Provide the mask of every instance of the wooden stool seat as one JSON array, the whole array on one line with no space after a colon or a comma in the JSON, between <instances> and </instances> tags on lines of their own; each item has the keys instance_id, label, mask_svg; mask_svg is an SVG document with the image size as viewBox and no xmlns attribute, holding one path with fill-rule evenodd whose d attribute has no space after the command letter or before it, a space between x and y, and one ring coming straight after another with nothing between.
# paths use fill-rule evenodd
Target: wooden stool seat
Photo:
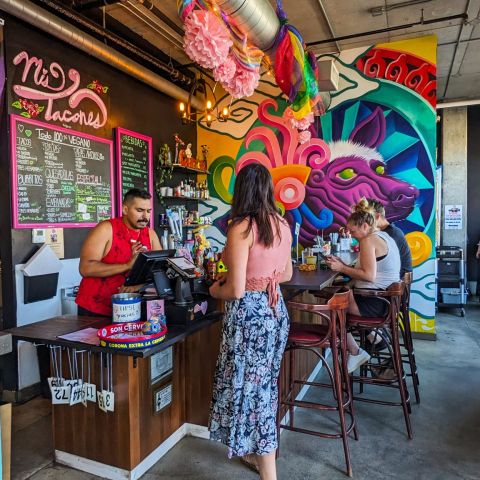
<instances>
[{"instance_id":1,"label":"wooden stool seat","mask_svg":"<svg viewBox=\"0 0 480 480\"><path fill-rule=\"evenodd\" d=\"M287 344L298 346L315 346L320 348L329 346L328 328L324 325L312 325L297 323L291 323Z\"/></svg>"},{"instance_id":2,"label":"wooden stool seat","mask_svg":"<svg viewBox=\"0 0 480 480\"><path fill-rule=\"evenodd\" d=\"M364 317L351 314L347 314L347 319L348 325L352 327L355 326L367 328L377 328L385 324L385 317Z\"/></svg>"}]
</instances>

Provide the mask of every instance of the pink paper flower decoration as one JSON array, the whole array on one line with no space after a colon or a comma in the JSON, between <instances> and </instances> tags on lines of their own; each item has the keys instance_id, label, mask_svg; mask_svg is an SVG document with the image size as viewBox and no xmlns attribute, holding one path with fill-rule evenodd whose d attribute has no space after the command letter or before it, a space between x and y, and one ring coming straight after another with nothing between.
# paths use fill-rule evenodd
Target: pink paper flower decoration
<instances>
[{"instance_id":1,"label":"pink paper flower decoration","mask_svg":"<svg viewBox=\"0 0 480 480\"><path fill-rule=\"evenodd\" d=\"M189 57L200 65L205 68L213 69L224 63L227 57L229 50L233 43L228 32L216 15L207 10L195 10L190 13L185 21L184 49Z\"/></svg>"},{"instance_id":2,"label":"pink paper flower decoration","mask_svg":"<svg viewBox=\"0 0 480 480\"><path fill-rule=\"evenodd\" d=\"M260 74L259 69L251 70L245 68L237 63L236 64L236 70L235 75L228 80L229 81L221 84L229 94L236 98L248 97L252 95L259 84Z\"/></svg>"},{"instance_id":3,"label":"pink paper flower decoration","mask_svg":"<svg viewBox=\"0 0 480 480\"><path fill-rule=\"evenodd\" d=\"M311 132L308 130L304 130L300 132L298 137L300 145L310 141L311 137Z\"/></svg>"},{"instance_id":4,"label":"pink paper flower decoration","mask_svg":"<svg viewBox=\"0 0 480 480\"><path fill-rule=\"evenodd\" d=\"M296 127L300 130L307 130L314 121L314 117L313 113L309 113L309 114L300 120L296 120L295 123L296 123Z\"/></svg>"},{"instance_id":5,"label":"pink paper flower decoration","mask_svg":"<svg viewBox=\"0 0 480 480\"><path fill-rule=\"evenodd\" d=\"M227 84L232 78L235 74L237 68L234 60L230 54L226 59L224 63L220 65L213 70L214 79L222 84Z\"/></svg>"}]
</instances>

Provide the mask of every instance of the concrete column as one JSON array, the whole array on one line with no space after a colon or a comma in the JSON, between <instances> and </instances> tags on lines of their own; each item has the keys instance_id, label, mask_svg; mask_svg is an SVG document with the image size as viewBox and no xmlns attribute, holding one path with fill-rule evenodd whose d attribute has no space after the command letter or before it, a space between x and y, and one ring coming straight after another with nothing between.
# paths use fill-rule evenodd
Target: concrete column
<instances>
[{"instance_id":1,"label":"concrete column","mask_svg":"<svg viewBox=\"0 0 480 480\"><path fill-rule=\"evenodd\" d=\"M467 230L467 224L466 220L467 216L467 107L446 108L443 113L443 129L442 133L443 147L442 157L443 161L443 175L441 225L442 237L441 244L451 246L460 246L466 254ZM456 230L446 230L444 222L445 209L445 205L463 205L463 220L462 229Z\"/></svg>"}]
</instances>

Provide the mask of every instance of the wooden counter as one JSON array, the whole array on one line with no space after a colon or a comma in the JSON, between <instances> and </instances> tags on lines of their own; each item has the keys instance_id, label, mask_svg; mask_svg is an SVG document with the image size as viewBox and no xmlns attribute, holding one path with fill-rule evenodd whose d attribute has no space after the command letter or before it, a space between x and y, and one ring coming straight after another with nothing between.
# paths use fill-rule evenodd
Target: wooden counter
<instances>
[{"instance_id":1,"label":"wooden counter","mask_svg":"<svg viewBox=\"0 0 480 480\"><path fill-rule=\"evenodd\" d=\"M204 438L208 436L207 426L215 366L219 350L221 327L221 314L208 319L194 322L186 328L172 326L164 342L149 349L125 352L58 339L56 336L89 327L99 328L109 322L107 318L64 316L9 330L18 339L91 351L91 381L100 389L100 353L112 352L112 375L115 398L115 411L107 413L100 410L96 403L88 402L86 408L82 404L72 405L53 405L53 428L55 459L60 463L107 478L115 479L138 478L156 462L185 435L193 434ZM151 382L151 357L169 347L173 349L172 373L155 383ZM172 400L170 405L159 413L154 413L154 392L171 383L172 387ZM63 377L69 378L68 357L63 351Z\"/></svg>"}]
</instances>

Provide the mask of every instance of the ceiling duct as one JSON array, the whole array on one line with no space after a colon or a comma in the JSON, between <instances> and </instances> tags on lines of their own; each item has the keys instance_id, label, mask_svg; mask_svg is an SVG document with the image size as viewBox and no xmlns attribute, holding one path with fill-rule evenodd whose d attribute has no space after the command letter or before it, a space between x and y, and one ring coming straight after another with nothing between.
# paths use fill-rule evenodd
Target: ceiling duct
<instances>
[{"instance_id":1,"label":"ceiling duct","mask_svg":"<svg viewBox=\"0 0 480 480\"><path fill-rule=\"evenodd\" d=\"M243 33L247 35L250 42L263 51L268 51L274 45L275 39L280 28L280 23L275 11L268 0L217 0L216 4L229 18L233 19L236 27Z\"/></svg>"},{"instance_id":2,"label":"ceiling duct","mask_svg":"<svg viewBox=\"0 0 480 480\"><path fill-rule=\"evenodd\" d=\"M173 98L187 102L189 97L189 93L122 54L67 22L59 18L27 0L0 0L0 9L16 17L77 48L115 68L139 80L157 90ZM194 97L190 100L194 109L203 110L204 106L198 98Z\"/></svg>"}]
</instances>

